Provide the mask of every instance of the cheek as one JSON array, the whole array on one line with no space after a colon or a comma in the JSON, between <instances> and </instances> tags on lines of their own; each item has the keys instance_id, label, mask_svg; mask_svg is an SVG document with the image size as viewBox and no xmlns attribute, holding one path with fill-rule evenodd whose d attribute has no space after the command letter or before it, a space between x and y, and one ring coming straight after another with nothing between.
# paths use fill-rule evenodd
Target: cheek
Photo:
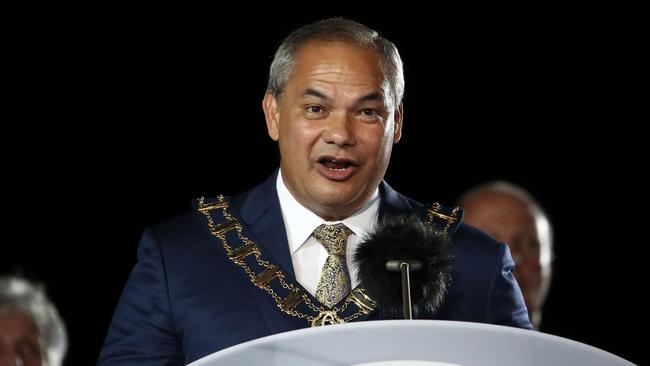
<instances>
[{"instance_id":1,"label":"cheek","mask_svg":"<svg viewBox=\"0 0 650 366\"><path fill-rule=\"evenodd\" d=\"M364 126L356 131L356 137L357 141L361 147L365 147L369 151L373 151L378 155L385 151L389 151L393 141L393 129L385 127L381 124L376 124L374 125Z\"/></svg>"},{"instance_id":2,"label":"cheek","mask_svg":"<svg viewBox=\"0 0 650 366\"><path fill-rule=\"evenodd\" d=\"M279 140L281 156L284 160L290 161L294 164L301 164L306 159L310 159L317 151L314 147L318 140L318 133L312 129L306 128L299 128L296 125L295 128L283 130Z\"/></svg>"},{"instance_id":3,"label":"cheek","mask_svg":"<svg viewBox=\"0 0 650 366\"><path fill-rule=\"evenodd\" d=\"M377 162L380 163L386 164L390 157L392 150L392 140L393 142L392 136L383 135L382 138L374 140L374 145L367 145L372 147L372 152L371 150L372 155L376 157Z\"/></svg>"}]
</instances>

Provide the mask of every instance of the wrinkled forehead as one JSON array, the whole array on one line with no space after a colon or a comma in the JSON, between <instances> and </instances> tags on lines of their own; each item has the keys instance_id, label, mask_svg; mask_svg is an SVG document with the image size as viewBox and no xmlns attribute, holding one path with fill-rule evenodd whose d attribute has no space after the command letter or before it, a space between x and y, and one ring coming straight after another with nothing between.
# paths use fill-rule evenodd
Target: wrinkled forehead
<instances>
[{"instance_id":1,"label":"wrinkled forehead","mask_svg":"<svg viewBox=\"0 0 650 366\"><path fill-rule=\"evenodd\" d=\"M297 52L294 65L288 80L287 87L293 87L296 91L301 92L305 89L320 84L324 86L329 86L344 88L350 92L357 92L361 95L378 93L388 106L390 99L390 85L383 71L380 54L374 49L361 47L353 43L341 41L324 41L318 40L308 42L302 45Z\"/></svg>"}]
</instances>

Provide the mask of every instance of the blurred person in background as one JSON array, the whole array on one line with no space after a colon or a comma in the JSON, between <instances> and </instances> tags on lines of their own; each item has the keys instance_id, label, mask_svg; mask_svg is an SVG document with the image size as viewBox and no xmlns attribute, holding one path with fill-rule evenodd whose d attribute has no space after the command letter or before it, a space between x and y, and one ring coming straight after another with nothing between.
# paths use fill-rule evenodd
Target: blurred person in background
<instances>
[{"instance_id":1,"label":"blurred person in background","mask_svg":"<svg viewBox=\"0 0 650 366\"><path fill-rule=\"evenodd\" d=\"M61 366L67 347L67 335L65 327L54 305L47 297L42 287L24 279L12 276L0 276L0 366Z\"/></svg>"},{"instance_id":2,"label":"blurred person in background","mask_svg":"<svg viewBox=\"0 0 650 366\"><path fill-rule=\"evenodd\" d=\"M515 275L522 290L531 321L536 330L540 328L542 314L542 308L546 298L551 281L553 252L552 245L552 229L550 221L538 202L524 189L508 182L500 181L481 185L471 189L462 195L459 204L465 211L464 221L486 232L496 239L509 245L515 264Z\"/></svg>"}]
</instances>

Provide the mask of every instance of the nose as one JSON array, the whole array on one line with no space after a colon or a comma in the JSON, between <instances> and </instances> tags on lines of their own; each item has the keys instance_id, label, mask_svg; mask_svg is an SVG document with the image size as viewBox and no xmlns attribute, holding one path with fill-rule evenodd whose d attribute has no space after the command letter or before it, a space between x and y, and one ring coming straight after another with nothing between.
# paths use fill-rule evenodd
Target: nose
<instances>
[{"instance_id":1,"label":"nose","mask_svg":"<svg viewBox=\"0 0 650 366\"><path fill-rule=\"evenodd\" d=\"M346 113L338 113L330 116L327 126L327 128L322 137L326 143L335 145L339 147L354 146L356 142L353 123L354 123L353 119Z\"/></svg>"}]
</instances>

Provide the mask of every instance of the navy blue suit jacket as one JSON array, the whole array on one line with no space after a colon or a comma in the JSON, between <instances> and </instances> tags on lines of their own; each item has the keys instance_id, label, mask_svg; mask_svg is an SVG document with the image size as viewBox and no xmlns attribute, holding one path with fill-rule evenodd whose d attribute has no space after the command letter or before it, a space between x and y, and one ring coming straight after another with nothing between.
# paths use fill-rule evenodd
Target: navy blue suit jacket
<instances>
[{"instance_id":1,"label":"navy blue suit jacket","mask_svg":"<svg viewBox=\"0 0 650 366\"><path fill-rule=\"evenodd\" d=\"M199 213L193 212L146 230L139 246L138 259L121 296L99 358L99 365L182 365L232 345L268 335L308 327L307 321L284 314L267 293L253 285L241 269L230 261L220 243L211 235ZM436 318L441 319L499 324L527 328L531 327L520 290L513 276L514 265L506 245L495 241L480 231L461 223L452 237L455 260L452 285ZM231 206L270 260L282 267L289 281L296 283L283 221L275 186L277 173L249 192L230 198ZM399 194L384 182L380 185L380 216L407 213L420 209L422 205Z\"/></svg>"}]
</instances>

